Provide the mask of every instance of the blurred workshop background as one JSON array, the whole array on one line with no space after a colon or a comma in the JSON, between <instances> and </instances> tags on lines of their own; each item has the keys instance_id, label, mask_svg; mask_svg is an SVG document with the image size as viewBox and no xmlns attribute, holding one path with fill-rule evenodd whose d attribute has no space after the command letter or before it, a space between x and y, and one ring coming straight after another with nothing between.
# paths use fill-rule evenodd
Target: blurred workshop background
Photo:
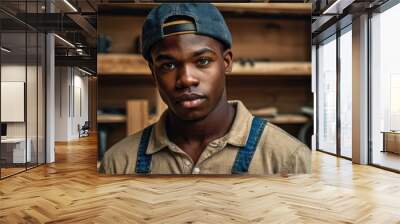
<instances>
[{"instance_id":1,"label":"blurred workshop background","mask_svg":"<svg viewBox=\"0 0 400 224\"><path fill-rule=\"evenodd\" d=\"M247 3L239 4L221 3L217 5L225 18L233 37L233 46L234 62L233 71L227 75L227 88L228 98L240 100L249 108L254 115L265 117L271 122L281 127L311 147L313 100L311 89L311 4L283 4L268 8L259 8L256 3ZM152 79L147 63L140 54L140 33L144 19L154 4L111 4L99 6L97 24L98 32L98 101L99 159L108 148L121 139L142 129L151 123L155 122L166 108L160 97Z\"/></svg>"}]
</instances>

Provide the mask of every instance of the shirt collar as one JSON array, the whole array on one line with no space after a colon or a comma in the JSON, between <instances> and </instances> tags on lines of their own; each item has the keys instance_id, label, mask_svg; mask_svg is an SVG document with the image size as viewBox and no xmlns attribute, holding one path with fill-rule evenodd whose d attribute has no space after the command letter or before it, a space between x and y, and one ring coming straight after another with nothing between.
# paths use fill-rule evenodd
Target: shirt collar
<instances>
[{"instance_id":1,"label":"shirt collar","mask_svg":"<svg viewBox=\"0 0 400 224\"><path fill-rule=\"evenodd\" d=\"M230 130L226 135L222 137L222 140L227 142L227 143L235 146L242 147L246 144L246 142L251 126L253 116L243 104L241 101L236 100L228 101L228 103L232 105L236 108L236 112L234 120ZM153 154L161 150L166 147L170 148L174 148L175 144L169 140L166 131L166 125L167 111L164 111L158 122L155 123L153 131L152 140L147 150L146 154Z\"/></svg>"}]
</instances>

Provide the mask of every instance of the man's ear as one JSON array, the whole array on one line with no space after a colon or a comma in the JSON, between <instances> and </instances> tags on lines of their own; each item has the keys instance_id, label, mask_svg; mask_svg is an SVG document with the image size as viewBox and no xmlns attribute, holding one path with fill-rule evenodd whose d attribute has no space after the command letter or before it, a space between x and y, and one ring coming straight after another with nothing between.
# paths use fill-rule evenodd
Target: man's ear
<instances>
[{"instance_id":1,"label":"man's ear","mask_svg":"<svg viewBox=\"0 0 400 224\"><path fill-rule=\"evenodd\" d=\"M223 53L223 57L225 69L225 72L228 73L232 71L233 61L233 54L230 48L226 49Z\"/></svg>"}]
</instances>

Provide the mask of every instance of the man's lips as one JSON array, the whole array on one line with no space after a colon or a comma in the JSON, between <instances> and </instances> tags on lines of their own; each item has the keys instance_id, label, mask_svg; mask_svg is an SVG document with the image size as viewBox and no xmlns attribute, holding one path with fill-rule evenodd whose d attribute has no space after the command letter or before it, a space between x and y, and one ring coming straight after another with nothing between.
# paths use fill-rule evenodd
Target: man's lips
<instances>
[{"instance_id":1,"label":"man's lips","mask_svg":"<svg viewBox=\"0 0 400 224\"><path fill-rule=\"evenodd\" d=\"M195 94L185 94L176 98L176 103L186 108L193 108L198 106L205 101L205 97L201 95Z\"/></svg>"},{"instance_id":2,"label":"man's lips","mask_svg":"<svg viewBox=\"0 0 400 224\"><path fill-rule=\"evenodd\" d=\"M204 99L206 98L197 98L199 99L189 100L180 101L180 105L184 107L185 108L189 109L192 108L197 107L206 100Z\"/></svg>"}]
</instances>

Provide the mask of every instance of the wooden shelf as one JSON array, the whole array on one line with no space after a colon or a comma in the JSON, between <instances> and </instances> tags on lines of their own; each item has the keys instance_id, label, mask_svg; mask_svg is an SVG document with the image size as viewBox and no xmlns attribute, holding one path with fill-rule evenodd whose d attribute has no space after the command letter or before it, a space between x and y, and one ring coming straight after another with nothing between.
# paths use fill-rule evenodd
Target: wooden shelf
<instances>
[{"instance_id":1,"label":"wooden shelf","mask_svg":"<svg viewBox=\"0 0 400 224\"><path fill-rule=\"evenodd\" d=\"M97 54L97 71L99 75L150 75L151 73L149 69L146 61L141 55L131 54Z\"/></svg>"},{"instance_id":2,"label":"wooden shelf","mask_svg":"<svg viewBox=\"0 0 400 224\"><path fill-rule=\"evenodd\" d=\"M272 118L269 118L268 121L274 124L290 124L303 124L308 122L309 118L303 115L291 114L282 114L276 116ZM105 114L100 114L102 115L97 115L98 123L106 123L110 124L115 123L125 123L126 121L126 115ZM149 122L152 123L158 120L154 117L150 117Z\"/></svg>"},{"instance_id":3,"label":"wooden shelf","mask_svg":"<svg viewBox=\"0 0 400 224\"><path fill-rule=\"evenodd\" d=\"M97 122L100 123L125 123L126 121L126 115L110 114L101 114L97 115Z\"/></svg>"},{"instance_id":4,"label":"wooden shelf","mask_svg":"<svg viewBox=\"0 0 400 224\"><path fill-rule=\"evenodd\" d=\"M232 72L228 73L229 76L311 76L311 63L307 62L257 62L252 66L248 64L243 66L236 62L235 62L232 69ZM127 75L136 76L134 75L146 76L151 74L146 61L140 55L132 54L98 54L97 59L98 64L97 69L99 75Z\"/></svg>"},{"instance_id":5,"label":"wooden shelf","mask_svg":"<svg viewBox=\"0 0 400 224\"><path fill-rule=\"evenodd\" d=\"M247 64L242 66L238 63L234 63L232 70L232 72L227 74L233 76L247 76L245 75L254 76L311 76L311 63L303 62L258 62L252 66Z\"/></svg>"}]
</instances>

